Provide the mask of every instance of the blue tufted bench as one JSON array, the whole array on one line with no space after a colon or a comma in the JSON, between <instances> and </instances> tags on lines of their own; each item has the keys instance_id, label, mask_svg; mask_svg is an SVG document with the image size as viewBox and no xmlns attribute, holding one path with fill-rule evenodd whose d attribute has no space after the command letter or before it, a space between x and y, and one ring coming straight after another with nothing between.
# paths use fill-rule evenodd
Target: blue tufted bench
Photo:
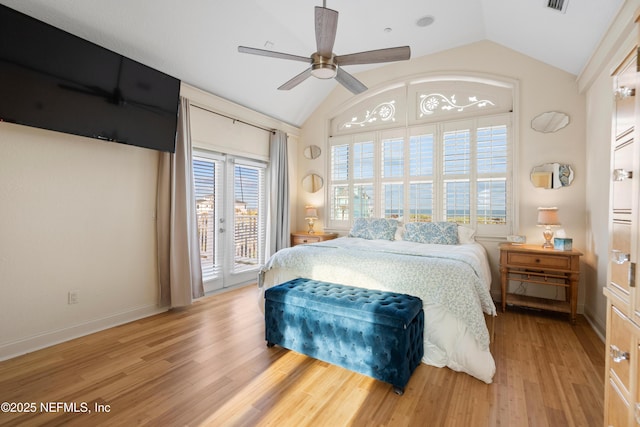
<instances>
[{"instance_id":1,"label":"blue tufted bench","mask_svg":"<svg viewBox=\"0 0 640 427\"><path fill-rule=\"evenodd\" d=\"M404 388L415 368L420 364L424 351L423 341L424 317L421 300L416 297L396 293L371 290L302 278L298 278L265 290L265 320L266 340L269 347L276 344L323 361L341 366L391 384L397 394L403 394Z\"/></svg>"}]
</instances>

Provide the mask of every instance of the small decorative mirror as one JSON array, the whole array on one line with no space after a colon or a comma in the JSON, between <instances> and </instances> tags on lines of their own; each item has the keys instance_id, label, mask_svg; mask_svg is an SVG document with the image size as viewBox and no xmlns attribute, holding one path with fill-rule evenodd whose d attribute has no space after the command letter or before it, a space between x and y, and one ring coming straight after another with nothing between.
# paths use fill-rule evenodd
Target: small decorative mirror
<instances>
[{"instance_id":1,"label":"small decorative mirror","mask_svg":"<svg viewBox=\"0 0 640 427\"><path fill-rule=\"evenodd\" d=\"M315 159L319 157L321 153L321 149L319 146L315 145L311 145L306 147L305 146L303 153L305 158L310 159Z\"/></svg>"},{"instance_id":2,"label":"small decorative mirror","mask_svg":"<svg viewBox=\"0 0 640 427\"><path fill-rule=\"evenodd\" d=\"M555 112L546 112L539 115L534 118L531 123L531 127L536 131L546 133L555 132L565 127L569 124L569 117L567 114L559 112Z\"/></svg>"},{"instance_id":3,"label":"small decorative mirror","mask_svg":"<svg viewBox=\"0 0 640 427\"><path fill-rule=\"evenodd\" d=\"M319 191L323 186L323 178L319 175L312 173L305 176L302 180L302 186L305 191L312 193Z\"/></svg>"},{"instance_id":4,"label":"small decorative mirror","mask_svg":"<svg viewBox=\"0 0 640 427\"><path fill-rule=\"evenodd\" d=\"M566 164L552 163L547 163L533 168L530 177L532 183L536 188L555 189L565 187L570 185L574 177L574 173L570 165Z\"/></svg>"}]
</instances>

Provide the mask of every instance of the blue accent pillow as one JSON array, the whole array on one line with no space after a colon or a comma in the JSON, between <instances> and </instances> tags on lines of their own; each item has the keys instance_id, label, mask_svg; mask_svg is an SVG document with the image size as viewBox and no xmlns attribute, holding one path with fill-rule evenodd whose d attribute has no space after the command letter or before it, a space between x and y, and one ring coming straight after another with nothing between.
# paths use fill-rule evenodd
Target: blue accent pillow
<instances>
[{"instance_id":1,"label":"blue accent pillow","mask_svg":"<svg viewBox=\"0 0 640 427\"><path fill-rule=\"evenodd\" d=\"M413 222L405 224L404 240L421 243L452 245L458 245L458 228L457 223L449 222Z\"/></svg>"},{"instance_id":2,"label":"blue accent pillow","mask_svg":"<svg viewBox=\"0 0 640 427\"><path fill-rule=\"evenodd\" d=\"M394 219L389 219L381 218L377 219L369 218L356 218L349 233L349 237L356 237L371 240L377 239L388 240L393 240L398 226L398 221Z\"/></svg>"}]
</instances>

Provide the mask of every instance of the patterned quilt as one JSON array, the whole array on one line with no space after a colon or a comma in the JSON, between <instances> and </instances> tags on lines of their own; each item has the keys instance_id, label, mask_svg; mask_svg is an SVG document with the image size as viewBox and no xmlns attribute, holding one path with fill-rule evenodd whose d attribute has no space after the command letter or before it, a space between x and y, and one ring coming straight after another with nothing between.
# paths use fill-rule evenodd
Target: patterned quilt
<instances>
[{"instance_id":1,"label":"patterned quilt","mask_svg":"<svg viewBox=\"0 0 640 427\"><path fill-rule=\"evenodd\" d=\"M491 277L484 248L480 244L457 245L437 245L398 241L368 240L357 238L339 238L331 241L293 247L279 251L268 261L260 275L271 269L285 269L294 276L373 289L386 290L414 295L422 299L427 314L426 306L435 304L443 307L464 323L475 338L480 348L488 350L490 339L483 314L496 315L496 309L489 292ZM259 281L260 288L263 283Z\"/></svg>"}]
</instances>

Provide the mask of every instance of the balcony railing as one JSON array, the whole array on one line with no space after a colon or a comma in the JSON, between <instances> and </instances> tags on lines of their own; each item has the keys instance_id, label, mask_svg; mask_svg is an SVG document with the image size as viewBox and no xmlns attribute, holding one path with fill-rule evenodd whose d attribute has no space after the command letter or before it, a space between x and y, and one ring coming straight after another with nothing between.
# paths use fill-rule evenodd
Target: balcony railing
<instances>
[{"instance_id":1,"label":"balcony railing","mask_svg":"<svg viewBox=\"0 0 640 427\"><path fill-rule=\"evenodd\" d=\"M250 215L236 214L235 217L235 264L254 265L258 264L259 255L258 238L259 234L258 225L258 215Z\"/></svg>"},{"instance_id":2,"label":"balcony railing","mask_svg":"<svg viewBox=\"0 0 640 427\"><path fill-rule=\"evenodd\" d=\"M259 230L258 215L253 215L236 213L235 217L234 238L234 271L250 269L259 264ZM208 271L212 274L220 267L216 265L216 257L215 232L213 225L214 223L209 212L202 212L198 214L198 229L200 250L203 272Z\"/></svg>"}]
</instances>

